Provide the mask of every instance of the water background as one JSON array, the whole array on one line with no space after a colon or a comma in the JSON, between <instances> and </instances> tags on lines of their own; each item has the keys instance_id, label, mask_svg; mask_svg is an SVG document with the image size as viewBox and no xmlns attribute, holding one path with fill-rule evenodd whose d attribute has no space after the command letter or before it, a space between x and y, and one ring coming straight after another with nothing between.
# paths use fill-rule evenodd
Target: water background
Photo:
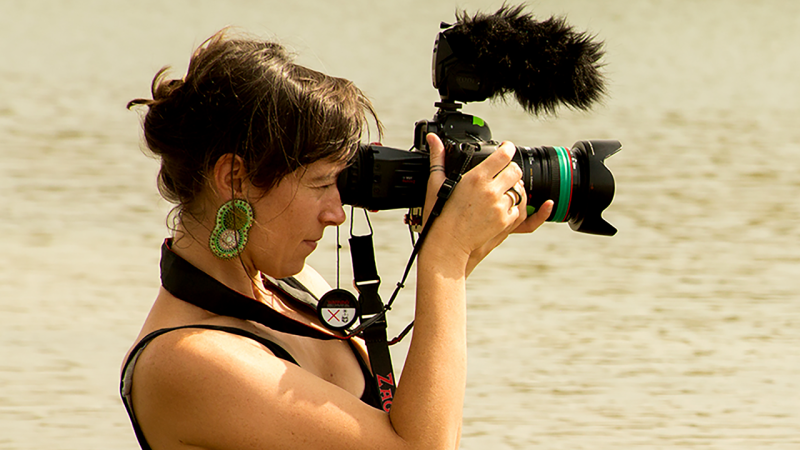
<instances>
[{"instance_id":1,"label":"water background","mask_svg":"<svg viewBox=\"0 0 800 450\"><path fill-rule=\"evenodd\" d=\"M617 196L604 216L621 231L613 239L576 234L565 225L549 224L531 236L514 236L480 266L469 280L469 373L462 444L463 449L800 449L800 102L800 3L788 0L671 2L651 0L531 1L531 9L541 17L557 14L606 41L609 98L590 113L565 111L556 118L530 118L515 103L473 104L464 109L487 120L496 137L525 145L569 145L580 139L619 139L625 149L607 162L618 182ZM0 405L0 449L136 449L137 444L117 394L119 364L146 315L158 287L157 261L169 206L158 198L154 183L157 164L141 153L139 116L123 107L130 98L147 96L151 77L165 64L181 75L193 49L216 30L233 24L262 37L275 37L298 52L302 64L354 80L373 100L387 129L386 145L409 147L414 121L432 117L437 96L430 83L430 53L439 22L452 20L455 7L493 11L501 1L207 1L1 0L0 5ZM398 280L411 247L399 212L372 215L384 299ZM332 283L336 283L335 234L330 232L310 262ZM411 317L413 279L389 316L390 332L397 334ZM406 349L401 345L393 350L398 372ZM349 280L349 264L343 265L341 279Z\"/></svg>"}]
</instances>

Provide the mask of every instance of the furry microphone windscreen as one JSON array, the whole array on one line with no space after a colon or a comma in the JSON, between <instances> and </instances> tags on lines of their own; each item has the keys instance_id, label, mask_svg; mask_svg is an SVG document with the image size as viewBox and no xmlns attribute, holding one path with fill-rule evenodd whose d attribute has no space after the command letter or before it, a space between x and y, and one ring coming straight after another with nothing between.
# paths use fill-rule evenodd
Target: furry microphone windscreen
<instances>
[{"instance_id":1,"label":"furry microphone windscreen","mask_svg":"<svg viewBox=\"0 0 800 450\"><path fill-rule=\"evenodd\" d=\"M600 71L603 53L603 43L593 41L593 36L575 30L562 18L552 17L543 21L536 21L531 14L525 13L522 6L512 7L505 5L493 14L478 13L471 17L464 11L457 14L458 22L444 32L459 60L472 64L480 78L489 85L493 98L505 98L511 93L528 113L555 113L557 107L562 104L578 109L587 109L605 94L604 78Z\"/></svg>"}]
</instances>

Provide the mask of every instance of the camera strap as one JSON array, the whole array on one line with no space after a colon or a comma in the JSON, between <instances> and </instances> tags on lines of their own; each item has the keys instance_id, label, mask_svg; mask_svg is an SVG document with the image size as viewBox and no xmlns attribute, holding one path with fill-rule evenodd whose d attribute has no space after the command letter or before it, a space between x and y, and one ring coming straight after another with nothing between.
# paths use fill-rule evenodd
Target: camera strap
<instances>
[{"instance_id":1,"label":"camera strap","mask_svg":"<svg viewBox=\"0 0 800 450\"><path fill-rule=\"evenodd\" d=\"M377 272L372 234L358 236L353 236L349 239L352 261L355 286L359 293L360 314L361 324L371 321L364 329L361 334L365 341L374 378L380 395L381 407L386 412L390 411L396 387L392 364L387 339L387 323L385 319L386 310L379 294L380 279Z\"/></svg>"},{"instance_id":2,"label":"camera strap","mask_svg":"<svg viewBox=\"0 0 800 450\"><path fill-rule=\"evenodd\" d=\"M226 316L257 322L275 331L323 340L344 339L344 337L337 336L309 326L281 314L265 304L231 289L182 258L171 249L172 239L167 239L162 246L160 266L162 286L176 298L217 315ZM274 285L276 295L289 295L277 285ZM273 288L269 283L264 287Z\"/></svg>"}]
</instances>

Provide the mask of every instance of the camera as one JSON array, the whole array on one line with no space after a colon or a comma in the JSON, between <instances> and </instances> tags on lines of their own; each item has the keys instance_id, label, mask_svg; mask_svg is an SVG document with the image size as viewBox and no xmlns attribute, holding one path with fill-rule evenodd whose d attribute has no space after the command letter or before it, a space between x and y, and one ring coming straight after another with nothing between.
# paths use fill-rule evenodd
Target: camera
<instances>
[{"instance_id":1,"label":"camera","mask_svg":"<svg viewBox=\"0 0 800 450\"><path fill-rule=\"evenodd\" d=\"M432 119L418 121L415 125L412 150L405 150L377 145L361 145L337 182L343 203L373 211L408 208L411 225L420 221L430 166L425 135L433 132L441 138L446 150L445 168L450 172L454 167L469 170L497 149L499 143L493 139L488 125L480 118L460 112L463 103L481 101L491 97L514 93L522 106L532 112L551 111L560 103L584 109L603 93L602 78L597 71L602 47L584 34L575 32L561 19L553 18L539 23L520 8L504 7L493 15L462 16L455 25L442 24L443 31L438 34L433 50L433 84L442 99L434 105L439 109ZM613 175L604 164L605 159L619 151L622 145L616 140L586 140L577 142L570 148L557 146L517 147L513 160L522 169L529 216L549 198L556 203L548 221L569 223L573 230L598 235L613 236L617 230L600 216L613 200L615 188Z\"/></svg>"}]
</instances>

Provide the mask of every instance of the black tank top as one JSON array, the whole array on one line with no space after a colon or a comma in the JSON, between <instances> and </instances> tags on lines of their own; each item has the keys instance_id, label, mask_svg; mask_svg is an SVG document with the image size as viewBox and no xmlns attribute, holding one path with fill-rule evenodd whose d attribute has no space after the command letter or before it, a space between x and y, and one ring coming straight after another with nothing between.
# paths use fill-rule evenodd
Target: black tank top
<instances>
[{"instance_id":1,"label":"black tank top","mask_svg":"<svg viewBox=\"0 0 800 450\"><path fill-rule=\"evenodd\" d=\"M133 376L135 365L142 352L151 341L157 337L172 331L182 329L200 329L215 330L234 334L252 339L267 348L277 357L299 366L293 357L283 348L277 344L263 337L242 329L231 327L197 324L156 330L143 338L132 350L122 369L120 388L121 397L132 424L136 436L142 450L152 450L146 440L133 409L132 392ZM380 410L380 400L373 383L371 373L365 362L358 351L354 348L352 343L348 341L358 361L364 376L365 384L364 391L361 397L361 401Z\"/></svg>"},{"instance_id":2,"label":"black tank top","mask_svg":"<svg viewBox=\"0 0 800 450\"><path fill-rule=\"evenodd\" d=\"M220 331L234 334L252 339L267 348L277 357L299 366L295 359L283 348L274 342L245 330L233 327L198 324L156 330L146 336L134 346L122 369L120 388L121 397L142 450L152 450L145 438L134 412L131 393L132 389L134 367L141 353L151 341L159 336L174 330L183 329L203 329ZM172 272L180 274L181 282L192 286L193 281L212 289L203 292L216 292L222 295L238 295L222 284L194 267L171 251L167 240L162 249L162 283L167 287L165 282L165 260L172 266L179 266ZM348 342L362 370L365 385L361 400L370 406L381 409L380 397L368 366L352 342ZM278 280L265 280L280 286L282 294L311 307L315 298L304 286L294 279L277 281ZM193 300L188 303L196 304Z\"/></svg>"}]
</instances>

